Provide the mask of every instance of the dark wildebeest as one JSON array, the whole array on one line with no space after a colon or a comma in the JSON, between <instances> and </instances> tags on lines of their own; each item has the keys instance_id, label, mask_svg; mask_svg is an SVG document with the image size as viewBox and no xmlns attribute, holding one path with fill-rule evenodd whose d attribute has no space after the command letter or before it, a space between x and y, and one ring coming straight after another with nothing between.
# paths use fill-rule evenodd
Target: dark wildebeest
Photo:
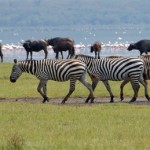
<instances>
[{"instance_id":1,"label":"dark wildebeest","mask_svg":"<svg viewBox=\"0 0 150 150\"><path fill-rule=\"evenodd\" d=\"M140 51L140 55L142 55L144 53L148 54L149 51L150 53L150 40L141 40L137 42L129 45L130 46L126 49L130 51L132 51L130 50L136 49Z\"/></svg>"},{"instance_id":2,"label":"dark wildebeest","mask_svg":"<svg viewBox=\"0 0 150 150\"><path fill-rule=\"evenodd\" d=\"M47 59L48 52L47 48L48 44L45 40L32 40L34 41L30 40L26 40L23 44L23 46L25 49L27 53L27 58L26 58L28 61L28 56L30 52L31 59L32 61L32 52L35 51L33 52L38 52L42 50L44 50L45 55L45 59Z\"/></svg>"},{"instance_id":3,"label":"dark wildebeest","mask_svg":"<svg viewBox=\"0 0 150 150\"><path fill-rule=\"evenodd\" d=\"M53 49L56 54L56 59L58 59L59 55L59 51L61 54L63 60L63 51L67 51L68 49L68 54L67 59L70 58L71 58L75 55L74 40L70 38L66 38L56 37L57 38L48 39L47 42L49 46L50 44L53 48Z\"/></svg>"},{"instance_id":4,"label":"dark wildebeest","mask_svg":"<svg viewBox=\"0 0 150 150\"><path fill-rule=\"evenodd\" d=\"M2 48L2 44L0 42L0 52L1 62L3 62L3 57Z\"/></svg>"},{"instance_id":5,"label":"dark wildebeest","mask_svg":"<svg viewBox=\"0 0 150 150\"><path fill-rule=\"evenodd\" d=\"M98 42L96 42L92 45L91 46L91 54L94 50L95 54L95 58L97 58L98 55L98 59L100 59L101 45L101 43L97 41Z\"/></svg>"}]
</instances>

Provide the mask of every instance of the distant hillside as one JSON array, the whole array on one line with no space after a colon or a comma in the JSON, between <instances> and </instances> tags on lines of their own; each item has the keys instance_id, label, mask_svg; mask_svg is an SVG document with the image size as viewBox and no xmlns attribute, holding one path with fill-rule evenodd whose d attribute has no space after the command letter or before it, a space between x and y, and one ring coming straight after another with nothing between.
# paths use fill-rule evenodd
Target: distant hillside
<instances>
[{"instance_id":1,"label":"distant hillside","mask_svg":"<svg viewBox=\"0 0 150 150\"><path fill-rule=\"evenodd\" d=\"M110 0L106 1L102 0L62 0L58 1L54 0L27 0L23 1L17 0L0 0L0 26L50 26L73 25L83 25L87 24L96 25L104 25L133 24L137 24L141 25L146 24L150 24L150 1L148 0Z\"/></svg>"}]
</instances>

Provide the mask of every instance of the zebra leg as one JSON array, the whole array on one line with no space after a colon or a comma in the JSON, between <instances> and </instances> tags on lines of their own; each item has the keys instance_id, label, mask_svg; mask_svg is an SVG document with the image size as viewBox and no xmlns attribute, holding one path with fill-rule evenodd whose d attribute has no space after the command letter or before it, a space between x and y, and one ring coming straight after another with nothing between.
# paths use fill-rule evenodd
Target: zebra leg
<instances>
[{"instance_id":1,"label":"zebra leg","mask_svg":"<svg viewBox=\"0 0 150 150\"><path fill-rule=\"evenodd\" d=\"M91 76L90 74L91 80L92 78L92 85L93 93L99 81L98 79L94 78L91 77ZM89 101L91 97L90 93L88 97L85 102L85 103L89 103L87 102ZM92 100L91 102L93 102Z\"/></svg>"},{"instance_id":2,"label":"zebra leg","mask_svg":"<svg viewBox=\"0 0 150 150\"><path fill-rule=\"evenodd\" d=\"M62 104L64 104L73 92L75 89L76 80L72 79L70 79L70 88L68 93L65 97L61 103Z\"/></svg>"},{"instance_id":3,"label":"zebra leg","mask_svg":"<svg viewBox=\"0 0 150 150\"><path fill-rule=\"evenodd\" d=\"M91 103L95 102L94 101L94 97L95 99L93 92L93 90L91 84L86 81L86 74L83 74L83 75L79 80L83 85L87 87L90 93L88 97L85 102L85 103L89 103L88 102L91 98ZM97 83L98 83L98 82L97 81ZM97 85L97 84L96 83L96 85ZM95 89L95 88L94 87L94 89Z\"/></svg>"},{"instance_id":4,"label":"zebra leg","mask_svg":"<svg viewBox=\"0 0 150 150\"><path fill-rule=\"evenodd\" d=\"M47 91L47 81L45 80L40 80L39 84L37 88L37 90L44 99L43 102L44 104L47 100L48 102ZM43 88L43 93L41 89Z\"/></svg>"},{"instance_id":5,"label":"zebra leg","mask_svg":"<svg viewBox=\"0 0 150 150\"><path fill-rule=\"evenodd\" d=\"M108 81L103 81L104 84L109 93L111 98L110 101L110 102L114 102L113 98L115 97L113 95L109 84Z\"/></svg>"},{"instance_id":6,"label":"zebra leg","mask_svg":"<svg viewBox=\"0 0 150 150\"><path fill-rule=\"evenodd\" d=\"M150 98L148 94L148 85L147 87L148 84L146 80L140 79L139 81L144 87L145 93L145 97L146 97L149 102L150 100Z\"/></svg>"},{"instance_id":7,"label":"zebra leg","mask_svg":"<svg viewBox=\"0 0 150 150\"><path fill-rule=\"evenodd\" d=\"M120 88L120 98L122 102L124 98L123 94L124 96L123 91L123 89L126 84L130 81L130 79L126 79L128 80L125 80L121 83Z\"/></svg>"},{"instance_id":8,"label":"zebra leg","mask_svg":"<svg viewBox=\"0 0 150 150\"><path fill-rule=\"evenodd\" d=\"M129 101L132 102L136 101L138 94L138 92L140 87L139 82L137 83L133 81L131 81L131 84L134 91L134 95L132 99Z\"/></svg>"}]
</instances>

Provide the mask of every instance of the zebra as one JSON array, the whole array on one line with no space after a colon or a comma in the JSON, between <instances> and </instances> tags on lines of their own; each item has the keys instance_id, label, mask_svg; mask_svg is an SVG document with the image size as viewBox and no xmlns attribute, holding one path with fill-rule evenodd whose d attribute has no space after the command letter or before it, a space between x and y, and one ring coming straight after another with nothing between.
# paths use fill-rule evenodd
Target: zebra
<instances>
[{"instance_id":1,"label":"zebra","mask_svg":"<svg viewBox=\"0 0 150 150\"><path fill-rule=\"evenodd\" d=\"M88 70L88 72L92 80L92 84L93 92L96 87L100 79L103 82L110 95L110 102L114 102L113 97L114 99L114 96L109 85L108 80L119 81L124 80L124 82L130 80L131 82L134 93L134 95L130 101L131 102L132 102L136 101L138 94L139 89L140 87L139 82L144 86L145 90L145 95L148 100L150 100L148 94L147 83L146 85L143 78L144 68L144 63L142 59L136 58L132 58L130 57L126 58L108 59L110 58L93 59L95 58L90 56L84 55L76 55L75 58L80 60L84 62L87 66ZM86 102L88 102L90 98L89 96L86 100Z\"/></svg>"},{"instance_id":2,"label":"zebra","mask_svg":"<svg viewBox=\"0 0 150 150\"><path fill-rule=\"evenodd\" d=\"M145 71L143 75L145 84L149 84L147 82L147 80L150 80L150 55L142 55L137 58L141 58L144 62ZM121 84L120 89L120 98L122 102L124 100L123 91L124 86L129 82L131 81L129 80L125 80L127 81L123 81ZM123 56L109 56L106 58L112 59L117 58L115 59L120 58L124 58L122 57L127 58Z\"/></svg>"},{"instance_id":3,"label":"zebra","mask_svg":"<svg viewBox=\"0 0 150 150\"><path fill-rule=\"evenodd\" d=\"M147 79L150 80L150 55L141 55L140 58L143 59L144 63L145 63L145 67L146 71Z\"/></svg>"},{"instance_id":4,"label":"zebra","mask_svg":"<svg viewBox=\"0 0 150 150\"><path fill-rule=\"evenodd\" d=\"M17 61L17 59L14 59L14 63L10 77L10 81L12 82L16 82L16 80L20 77L23 72L27 72L28 73L36 76L40 81L38 85L37 90L44 99L43 102L44 103L49 100L47 96L47 82L48 80L61 81L65 81L70 80L70 88L68 93L62 101L61 103L64 104L73 92L75 89L75 84L78 79L89 91L90 93L91 102L93 102L94 98L92 87L92 85L88 82L86 80L86 75L87 69L86 64L79 60L74 59L60 60L49 59L37 60L33 60ZM43 92L42 90L43 88Z\"/></svg>"}]
</instances>

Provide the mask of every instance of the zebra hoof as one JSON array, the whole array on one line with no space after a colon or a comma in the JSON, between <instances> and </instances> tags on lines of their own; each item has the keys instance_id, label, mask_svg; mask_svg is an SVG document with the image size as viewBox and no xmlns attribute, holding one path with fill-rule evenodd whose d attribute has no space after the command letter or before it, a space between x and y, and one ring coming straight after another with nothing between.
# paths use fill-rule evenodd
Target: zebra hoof
<instances>
[{"instance_id":1,"label":"zebra hoof","mask_svg":"<svg viewBox=\"0 0 150 150\"><path fill-rule=\"evenodd\" d=\"M113 100L114 97L111 97L110 103L113 103L114 102L114 98Z\"/></svg>"},{"instance_id":2,"label":"zebra hoof","mask_svg":"<svg viewBox=\"0 0 150 150\"><path fill-rule=\"evenodd\" d=\"M43 101L43 103L48 102L49 102L49 101L48 97L45 97Z\"/></svg>"},{"instance_id":3,"label":"zebra hoof","mask_svg":"<svg viewBox=\"0 0 150 150\"><path fill-rule=\"evenodd\" d=\"M89 103L94 103L94 98L91 98L91 102Z\"/></svg>"},{"instance_id":4,"label":"zebra hoof","mask_svg":"<svg viewBox=\"0 0 150 150\"><path fill-rule=\"evenodd\" d=\"M61 104L65 104L65 100L64 99L61 103Z\"/></svg>"},{"instance_id":5,"label":"zebra hoof","mask_svg":"<svg viewBox=\"0 0 150 150\"><path fill-rule=\"evenodd\" d=\"M85 103L88 103L88 100L86 100Z\"/></svg>"},{"instance_id":6,"label":"zebra hoof","mask_svg":"<svg viewBox=\"0 0 150 150\"><path fill-rule=\"evenodd\" d=\"M119 98L121 99L122 102L124 99L124 97Z\"/></svg>"},{"instance_id":7,"label":"zebra hoof","mask_svg":"<svg viewBox=\"0 0 150 150\"><path fill-rule=\"evenodd\" d=\"M136 98L134 96L130 101L130 103L137 101L136 100Z\"/></svg>"},{"instance_id":8,"label":"zebra hoof","mask_svg":"<svg viewBox=\"0 0 150 150\"><path fill-rule=\"evenodd\" d=\"M148 95L144 96L146 97L148 101L150 101L150 97Z\"/></svg>"},{"instance_id":9,"label":"zebra hoof","mask_svg":"<svg viewBox=\"0 0 150 150\"><path fill-rule=\"evenodd\" d=\"M122 102L124 99L123 94L120 94L120 98Z\"/></svg>"},{"instance_id":10,"label":"zebra hoof","mask_svg":"<svg viewBox=\"0 0 150 150\"><path fill-rule=\"evenodd\" d=\"M85 103L88 103L89 99L86 99Z\"/></svg>"}]
</instances>

